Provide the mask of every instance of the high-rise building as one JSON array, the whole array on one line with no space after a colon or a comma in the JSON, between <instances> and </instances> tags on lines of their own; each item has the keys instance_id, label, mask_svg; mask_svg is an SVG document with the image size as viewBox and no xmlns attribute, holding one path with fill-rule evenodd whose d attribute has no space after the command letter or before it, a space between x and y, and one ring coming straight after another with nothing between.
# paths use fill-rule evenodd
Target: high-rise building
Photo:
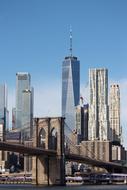
<instances>
[{"instance_id":1,"label":"high-rise building","mask_svg":"<svg viewBox=\"0 0 127 190\"><path fill-rule=\"evenodd\" d=\"M88 135L88 139L91 140L108 140L109 123L108 110L108 70L103 68L99 68L101 69L90 69L89 72L89 88L90 92L89 109L89 120Z\"/></svg>"},{"instance_id":2,"label":"high-rise building","mask_svg":"<svg viewBox=\"0 0 127 190\"><path fill-rule=\"evenodd\" d=\"M33 119L33 88L31 88L31 77L29 73L17 73L16 76L16 108L14 109L13 110L14 127L12 127L20 131L21 131L21 137L22 141L27 140L32 137L33 125L32 121Z\"/></svg>"},{"instance_id":3,"label":"high-rise building","mask_svg":"<svg viewBox=\"0 0 127 190\"><path fill-rule=\"evenodd\" d=\"M77 107L76 105L76 127L77 139L77 143L80 143L82 139L82 127L84 124L84 111L82 106L78 105Z\"/></svg>"},{"instance_id":4,"label":"high-rise building","mask_svg":"<svg viewBox=\"0 0 127 190\"><path fill-rule=\"evenodd\" d=\"M116 141L120 142L121 135L120 124L120 89L118 84L114 84L110 86L109 102L109 114L110 130L110 140L112 141Z\"/></svg>"},{"instance_id":5,"label":"high-rise building","mask_svg":"<svg viewBox=\"0 0 127 190\"><path fill-rule=\"evenodd\" d=\"M86 140L84 141L88 140L88 126L89 112L89 105L88 104L84 104L84 125L82 131L83 136L83 140Z\"/></svg>"},{"instance_id":6,"label":"high-rise building","mask_svg":"<svg viewBox=\"0 0 127 190\"><path fill-rule=\"evenodd\" d=\"M80 63L77 58L77 57L72 56L72 35L70 31L70 56L66 57L65 58L62 65L62 116L65 117L65 121L69 128L70 128L73 130L75 129L76 125L75 107L76 106L79 104L80 94Z\"/></svg>"},{"instance_id":7,"label":"high-rise building","mask_svg":"<svg viewBox=\"0 0 127 190\"><path fill-rule=\"evenodd\" d=\"M76 126L77 138L78 136L77 142L79 142L83 140L88 140L88 104L84 104L86 105L78 105L76 108Z\"/></svg>"},{"instance_id":8,"label":"high-rise building","mask_svg":"<svg viewBox=\"0 0 127 190\"><path fill-rule=\"evenodd\" d=\"M8 117L9 117L7 106L7 88L5 84L1 85L0 86L0 124L3 124L4 128L4 130L8 130L9 126L9 124L8 119L9 121Z\"/></svg>"},{"instance_id":9,"label":"high-rise building","mask_svg":"<svg viewBox=\"0 0 127 190\"><path fill-rule=\"evenodd\" d=\"M12 108L12 130L15 130L16 128L16 108Z\"/></svg>"},{"instance_id":10,"label":"high-rise building","mask_svg":"<svg viewBox=\"0 0 127 190\"><path fill-rule=\"evenodd\" d=\"M75 105L76 107L79 103L80 87L80 66L79 62L76 57L68 56L70 57L65 57L65 60L63 61L62 70L62 116L65 117L65 121L66 123L72 130L75 129L76 124L75 111Z\"/></svg>"},{"instance_id":11,"label":"high-rise building","mask_svg":"<svg viewBox=\"0 0 127 190\"><path fill-rule=\"evenodd\" d=\"M33 127L32 123L33 119L32 121L33 115L33 105L32 94L33 94L32 90L25 89L23 92L22 103L22 141L23 139L26 140L32 137L32 129L33 131L32 125Z\"/></svg>"},{"instance_id":12,"label":"high-rise building","mask_svg":"<svg viewBox=\"0 0 127 190\"><path fill-rule=\"evenodd\" d=\"M21 129L22 127L22 111L23 95L23 91L26 89L30 90L30 88L31 78L29 73L16 73L16 128Z\"/></svg>"},{"instance_id":13,"label":"high-rise building","mask_svg":"<svg viewBox=\"0 0 127 190\"><path fill-rule=\"evenodd\" d=\"M5 167L7 159L6 160L7 156L7 152L2 150L0 152L0 171L2 174L2 171L5 171ZM4 128L4 124L0 124L0 141L3 141L4 139L4 130L5 132Z\"/></svg>"}]
</instances>

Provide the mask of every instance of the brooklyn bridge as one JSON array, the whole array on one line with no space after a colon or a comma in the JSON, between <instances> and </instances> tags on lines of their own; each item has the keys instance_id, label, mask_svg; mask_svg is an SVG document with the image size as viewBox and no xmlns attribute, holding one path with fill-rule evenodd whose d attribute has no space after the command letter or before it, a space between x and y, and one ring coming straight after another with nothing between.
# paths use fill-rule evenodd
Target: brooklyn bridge
<instances>
[{"instance_id":1,"label":"brooklyn bridge","mask_svg":"<svg viewBox=\"0 0 127 190\"><path fill-rule=\"evenodd\" d=\"M93 167L103 168L107 170L108 172L127 173L127 167L110 161L109 157L111 153L108 153L110 143L103 142L103 146L108 150L102 153L105 154L105 158L102 154L102 159L98 158L94 153L94 152L89 149L93 144L90 142L82 142L79 144L76 143L76 138L77 138L76 134L72 132L66 124L64 117L55 117L51 118L45 117L47 118L34 118L34 126L33 135L31 139L25 143L14 143L6 141L0 141L0 150L22 153L26 156L32 156L32 174L33 184L44 185L65 185L65 165L67 161L69 161L87 164ZM94 148L96 143L100 142L94 142Z\"/></svg>"}]
</instances>

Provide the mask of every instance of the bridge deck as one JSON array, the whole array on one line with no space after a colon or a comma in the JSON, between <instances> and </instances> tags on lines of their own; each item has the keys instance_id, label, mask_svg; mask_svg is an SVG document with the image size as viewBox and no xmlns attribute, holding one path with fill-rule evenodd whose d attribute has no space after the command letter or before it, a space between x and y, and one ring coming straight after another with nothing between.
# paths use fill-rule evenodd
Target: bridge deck
<instances>
[{"instance_id":1,"label":"bridge deck","mask_svg":"<svg viewBox=\"0 0 127 190\"><path fill-rule=\"evenodd\" d=\"M0 150L15 152L17 152L23 154L34 156L38 156L40 155L45 157L49 156L51 157L55 157L57 156L57 152L53 150L44 149L37 147L30 147L19 144L13 144L5 142L0 142ZM103 161L101 160L96 160L88 157L75 154L73 154L65 153L65 159L69 161L73 161L83 163L89 164L93 166L109 169L111 168L118 169L118 170L125 169L127 172L127 167L116 163Z\"/></svg>"},{"instance_id":2,"label":"bridge deck","mask_svg":"<svg viewBox=\"0 0 127 190\"><path fill-rule=\"evenodd\" d=\"M125 166L121 166L123 165L111 162L108 162L100 160L96 160L88 157L74 154L65 154L65 156L66 160L71 161L73 161L83 163L89 164L93 166L104 168L109 169L109 168L120 169L125 169L127 172L127 167Z\"/></svg>"},{"instance_id":3,"label":"bridge deck","mask_svg":"<svg viewBox=\"0 0 127 190\"><path fill-rule=\"evenodd\" d=\"M34 156L35 154L35 156L37 155L52 156L56 156L56 151L52 150L49 150L36 147L37 148L25 146L20 144L12 144L5 142L0 142L0 150L15 152L17 152L23 154Z\"/></svg>"}]
</instances>

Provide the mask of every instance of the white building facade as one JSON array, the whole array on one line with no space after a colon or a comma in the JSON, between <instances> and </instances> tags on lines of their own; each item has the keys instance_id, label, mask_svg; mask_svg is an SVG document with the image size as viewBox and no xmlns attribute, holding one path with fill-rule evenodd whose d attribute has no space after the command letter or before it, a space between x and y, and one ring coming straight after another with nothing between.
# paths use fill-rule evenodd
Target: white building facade
<instances>
[{"instance_id":1,"label":"white building facade","mask_svg":"<svg viewBox=\"0 0 127 190\"><path fill-rule=\"evenodd\" d=\"M110 130L110 140L112 141L116 141L120 142L121 135L120 120L120 89L118 84L113 84L110 86L109 101L109 114Z\"/></svg>"},{"instance_id":2,"label":"white building facade","mask_svg":"<svg viewBox=\"0 0 127 190\"><path fill-rule=\"evenodd\" d=\"M104 68L95 69L97 68L93 69L90 69L89 72L89 91L90 95L89 106L89 114L88 133L88 140L108 140L109 132L109 125L108 106L108 70Z\"/></svg>"}]
</instances>

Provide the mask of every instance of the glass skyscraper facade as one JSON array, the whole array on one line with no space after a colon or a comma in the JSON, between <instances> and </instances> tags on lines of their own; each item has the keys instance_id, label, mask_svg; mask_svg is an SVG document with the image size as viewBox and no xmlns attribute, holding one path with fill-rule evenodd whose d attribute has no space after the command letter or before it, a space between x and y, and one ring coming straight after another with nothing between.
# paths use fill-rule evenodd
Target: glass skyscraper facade
<instances>
[{"instance_id":1,"label":"glass skyscraper facade","mask_svg":"<svg viewBox=\"0 0 127 190\"><path fill-rule=\"evenodd\" d=\"M78 57L68 56L70 57L65 57L65 58L62 65L62 116L65 117L65 121L68 126L71 130L74 130L76 127L76 115L75 111L76 111L75 107L79 104L80 94L80 63L77 58Z\"/></svg>"},{"instance_id":2,"label":"glass skyscraper facade","mask_svg":"<svg viewBox=\"0 0 127 190\"><path fill-rule=\"evenodd\" d=\"M32 134L32 128L33 130L32 126L33 110L33 98L32 96L33 92L34 91L30 90L27 89L23 91L22 104L22 138L23 140L27 140L27 139L31 138Z\"/></svg>"},{"instance_id":3,"label":"glass skyscraper facade","mask_svg":"<svg viewBox=\"0 0 127 190\"><path fill-rule=\"evenodd\" d=\"M24 121L25 123L25 117L23 122L23 116L24 118L23 112L26 113L24 105L25 103L27 108L27 104L29 104L29 100L30 101L26 94L28 94L23 92L30 92L31 90L31 77L29 73L17 73L16 76L16 115L14 116L16 116L15 120L16 118L15 125L16 129L20 129L19 130L23 129L24 122L23 124ZM31 113L28 113L28 115L31 115ZM31 110L27 110L29 109L26 110L31 112ZM33 102L30 103L33 104Z\"/></svg>"},{"instance_id":4,"label":"glass skyscraper facade","mask_svg":"<svg viewBox=\"0 0 127 190\"><path fill-rule=\"evenodd\" d=\"M16 108L12 108L12 129L13 131L16 127Z\"/></svg>"}]
</instances>

